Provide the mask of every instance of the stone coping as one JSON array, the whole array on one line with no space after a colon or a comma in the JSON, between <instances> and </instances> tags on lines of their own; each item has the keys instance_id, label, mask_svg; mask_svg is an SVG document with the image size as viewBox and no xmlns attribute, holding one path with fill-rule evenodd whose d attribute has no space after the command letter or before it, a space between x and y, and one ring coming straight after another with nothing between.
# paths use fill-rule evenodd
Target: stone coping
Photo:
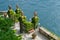
<instances>
[{"instance_id":1,"label":"stone coping","mask_svg":"<svg viewBox=\"0 0 60 40\"><path fill-rule=\"evenodd\" d=\"M45 28L44 27L40 27L39 30L39 32L45 35L45 36L54 38L55 40L59 40L60 38L54 34L49 31Z\"/></svg>"},{"instance_id":2,"label":"stone coping","mask_svg":"<svg viewBox=\"0 0 60 40\"><path fill-rule=\"evenodd\" d=\"M7 10L5 11L0 11L1 12L7 12Z\"/></svg>"}]
</instances>

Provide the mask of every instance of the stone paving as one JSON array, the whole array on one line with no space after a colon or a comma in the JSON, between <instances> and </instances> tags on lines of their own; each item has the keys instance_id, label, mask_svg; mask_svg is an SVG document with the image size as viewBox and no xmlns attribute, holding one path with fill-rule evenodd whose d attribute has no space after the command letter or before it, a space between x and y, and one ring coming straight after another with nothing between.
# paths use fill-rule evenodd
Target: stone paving
<instances>
[{"instance_id":1,"label":"stone paving","mask_svg":"<svg viewBox=\"0 0 60 40\"><path fill-rule=\"evenodd\" d=\"M35 30L36 35L37 35L35 39L30 38L33 36L31 36L32 34L33 33L35 32L30 33L30 34L22 33L22 40L48 40L48 38L38 32L38 29ZM20 34L19 31L20 30L19 26L19 22L17 23L15 23L15 25L14 29L18 30L17 31L16 34Z\"/></svg>"}]
</instances>

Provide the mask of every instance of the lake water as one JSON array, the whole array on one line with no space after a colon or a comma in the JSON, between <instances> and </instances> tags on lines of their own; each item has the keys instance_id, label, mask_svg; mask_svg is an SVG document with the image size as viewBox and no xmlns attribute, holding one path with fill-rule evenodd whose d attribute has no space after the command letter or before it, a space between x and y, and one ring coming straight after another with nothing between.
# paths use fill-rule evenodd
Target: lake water
<instances>
[{"instance_id":1,"label":"lake water","mask_svg":"<svg viewBox=\"0 0 60 40\"><path fill-rule=\"evenodd\" d=\"M60 36L60 0L0 0L0 11L3 11L8 10L8 5L12 5L12 9L14 9L15 11L16 7L15 8L16 4L18 4L20 8L25 12L23 13L27 16L28 20L30 18L32 18L34 11L37 11L38 13L39 18L40 16L40 24L46 28L53 32L57 35Z\"/></svg>"}]
</instances>

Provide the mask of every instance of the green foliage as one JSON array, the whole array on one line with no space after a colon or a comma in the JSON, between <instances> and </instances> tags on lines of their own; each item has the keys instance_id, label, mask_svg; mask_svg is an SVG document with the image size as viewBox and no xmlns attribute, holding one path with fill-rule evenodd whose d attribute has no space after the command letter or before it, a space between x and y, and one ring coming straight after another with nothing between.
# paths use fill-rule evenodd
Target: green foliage
<instances>
[{"instance_id":1,"label":"green foliage","mask_svg":"<svg viewBox=\"0 0 60 40\"><path fill-rule=\"evenodd\" d=\"M15 11L16 13L15 18L15 22L18 22L18 18L20 17L22 12L21 9L17 8Z\"/></svg>"},{"instance_id":2,"label":"green foliage","mask_svg":"<svg viewBox=\"0 0 60 40\"><path fill-rule=\"evenodd\" d=\"M16 14L15 17L18 18L21 16L18 14Z\"/></svg>"},{"instance_id":3,"label":"green foliage","mask_svg":"<svg viewBox=\"0 0 60 40\"><path fill-rule=\"evenodd\" d=\"M9 17L9 14L11 16L15 14L15 12L11 9L10 11L9 9L7 13Z\"/></svg>"},{"instance_id":4,"label":"green foliage","mask_svg":"<svg viewBox=\"0 0 60 40\"><path fill-rule=\"evenodd\" d=\"M0 16L0 40L21 40L22 39L21 35L17 36L16 37L15 32L16 31L12 30L12 28L11 28L14 24L13 20L8 18L1 18Z\"/></svg>"},{"instance_id":5,"label":"green foliage","mask_svg":"<svg viewBox=\"0 0 60 40\"><path fill-rule=\"evenodd\" d=\"M0 33L0 40L21 40L22 39L21 35L19 36L17 36L15 35L13 30L8 30L5 32L1 30Z\"/></svg>"},{"instance_id":6,"label":"green foliage","mask_svg":"<svg viewBox=\"0 0 60 40\"><path fill-rule=\"evenodd\" d=\"M20 16L18 20L20 20L18 21L24 23L26 20L27 22L26 17L27 16Z\"/></svg>"},{"instance_id":7,"label":"green foliage","mask_svg":"<svg viewBox=\"0 0 60 40\"><path fill-rule=\"evenodd\" d=\"M1 18L0 16L0 29L3 30L7 30L12 26L13 26L14 23L13 20L12 20L8 18Z\"/></svg>"},{"instance_id":8,"label":"green foliage","mask_svg":"<svg viewBox=\"0 0 60 40\"><path fill-rule=\"evenodd\" d=\"M8 9L7 15L8 13L8 17L14 20L15 20L15 14L16 14L11 8L9 11Z\"/></svg>"},{"instance_id":9,"label":"green foliage","mask_svg":"<svg viewBox=\"0 0 60 40\"><path fill-rule=\"evenodd\" d=\"M18 8L15 10L16 14L20 14L21 16L22 10Z\"/></svg>"},{"instance_id":10,"label":"green foliage","mask_svg":"<svg viewBox=\"0 0 60 40\"><path fill-rule=\"evenodd\" d=\"M38 16L34 16L32 19L32 23L35 30L36 29L38 25L39 20Z\"/></svg>"},{"instance_id":11,"label":"green foliage","mask_svg":"<svg viewBox=\"0 0 60 40\"><path fill-rule=\"evenodd\" d=\"M21 16L19 14L15 14L15 22L18 22L18 18Z\"/></svg>"},{"instance_id":12,"label":"green foliage","mask_svg":"<svg viewBox=\"0 0 60 40\"><path fill-rule=\"evenodd\" d=\"M33 30L33 26L31 22L26 21L24 22L25 28L26 33L27 32L31 30L32 28Z\"/></svg>"},{"instance_id":13,"label":"green foliage","mask_svg":"<svg viewBox=\"0 0 60 40\"><path fill-rule=\"evenodd\" d=\"M39 22L39 18L37 16L32 18L32 23L38 23Z\"/></svg>"}]
</instances>

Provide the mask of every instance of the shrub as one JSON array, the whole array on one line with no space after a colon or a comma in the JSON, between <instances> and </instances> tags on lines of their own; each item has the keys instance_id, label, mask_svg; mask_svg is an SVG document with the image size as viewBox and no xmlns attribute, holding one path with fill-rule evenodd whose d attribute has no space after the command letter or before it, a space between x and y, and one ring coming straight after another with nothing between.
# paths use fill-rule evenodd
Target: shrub
<instances>
[{"instance_id":1,"label":"shrub","mask_svg":"<svg viewBox=\"0 0 60 40\"><path fill-rule=\"evenodd\" d=\"M31 22L26 21L24 22L25 28L26 33L27 32L31 30L32 28L33 30L33 26Z\"/></svg>"},{"instance_id":2,"label":"shrub","mask_svg":"<svg viewBox=\"0 0 60 40\"><path fill-rule=\"evenodd\" d=\"M13 31L11 27L14 25L14 21L13 20L8 18L4 18L0 17L0 40L21 40L22 39L21 35L17 36L15 34L14 29Z\"/></svg>"}]
</instances>

